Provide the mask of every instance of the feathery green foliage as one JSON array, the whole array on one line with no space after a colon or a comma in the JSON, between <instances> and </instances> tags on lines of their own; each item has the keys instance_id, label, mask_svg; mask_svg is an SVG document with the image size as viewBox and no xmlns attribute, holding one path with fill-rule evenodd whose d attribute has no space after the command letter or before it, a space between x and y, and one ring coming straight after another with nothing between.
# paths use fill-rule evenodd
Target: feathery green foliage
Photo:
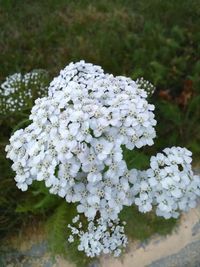
<instances>
[{"instance_id":1,"label":"feathery green foliage","mask_svg":"<svg viewBox=\"0 0 200 267\"><path fill-rule=\"evenodd\" d=\"M67 240L67 234L69 234L69 230L67 227L68 224L71 224L72 219L75 217L76 213L76 207L74 207L74 205L67 204L69 203L62 202L56 209L53 215L48 219L47 224L47 230L48 242L50 250L54 255L58 254L62 255L66 258L73 262L78 266L84 266L82 267L88 266L92 259L88 258L84 253L77 250L78 243L78 239L77 241L73 243L69 243Z\"/></svg>"},{"instance_id":2,"label":"feathery green foliage","mask_svg":"<svg viewBox=\"0 0 200 267\"><path fill-rule=\"evenodd\" d=\"M120 219L126 221L125 230L125 232L130 239L135 240L139 240L143 241L148 238L155 234L159 234L164 235L171 233L174 228L177 224L178 220L174 219L171 219L167 220L163 218L159 217L155 215L155 212L151 212L146 214L142 214L142 213L138 211L137 207L131 206L133 207L125 207L122 211L120 215Z\"/></svg>"}]
</instances>

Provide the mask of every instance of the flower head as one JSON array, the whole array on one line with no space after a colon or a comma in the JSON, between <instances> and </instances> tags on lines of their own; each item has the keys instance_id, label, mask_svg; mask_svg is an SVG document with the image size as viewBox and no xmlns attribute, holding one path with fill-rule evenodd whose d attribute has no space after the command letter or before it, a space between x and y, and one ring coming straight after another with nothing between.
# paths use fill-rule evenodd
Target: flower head
<instances>
[{"instance_id":1,"label":"flower head","mask_svg":"<svg viewBox=\"0 0 200 267\"><path fill-rule=\"evenodd\" d=\"M101 253L108 253L113 252L117 257L120 253L122 248L127 242L123 227L119 225L119 214L124 205L130 206L135 203L141 212L149 212L155 204L157 209L157 214L167 218L177 216L179 210L184 210L195 205L196 194L199 194L199 178L193 175L191 168L191 155L188 150L181 148L175 148L167 149L151 158L150 168L146 171L128 170L126 163L123 158L123 147L129 149L140 148L146 145L151 146L156 135L155 130L156 121L154 117L154 106L147 102L147 92L138 86L138 84L129 78L105 74L101 67L81 61L77 63L70 63L50 84L47 96L36 100L29 119L33 122L26 129L16 131L10 139L10 144L6 147L7 155L13 162L12 168L16 173L15 179L19 189L25 191L34 180L44 181L50 192L63 198L68 202L77 202L77 212L85 215L88 221L88 227L86 231L80 230L81 224L77 228L70 226L72 233L69 238L69 242L73 242L76 234L80 239L79 250L83 250L90 257L97 256ZM79 217L73 220L75 224Z\"/></svg>"}]
</instances>

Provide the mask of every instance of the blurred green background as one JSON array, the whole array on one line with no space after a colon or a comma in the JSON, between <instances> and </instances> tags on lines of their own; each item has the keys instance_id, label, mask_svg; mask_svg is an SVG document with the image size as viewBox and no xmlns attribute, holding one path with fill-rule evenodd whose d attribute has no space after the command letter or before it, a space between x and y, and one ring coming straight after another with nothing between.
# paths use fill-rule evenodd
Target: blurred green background
<instances>
[{"instance_id":1,"label":"blurred green background","mask_svg":"<svg viewBox=\"0 0 200 267\"><path fill-rule=\"evenodd\" d=\"M72 61L84 60L102 66L105 71L118 75L126 75L135 79L142 76L153 83L156 87L156 94L149 100L156 105L157 127L157 137L154 147L136 151L126 156L129 166L142 167L148 166L149 156L167 146L179 145L184 146L193 151L194 164L198 164L200 157L200 32L200 0L109 0L90 1L88 0L0 0L0 81L3 82L7 76L16 72L26 73L34 69L44 69L49 72L50 80L63 68ZM65 237L66 225L70 220L74 211L74 207L70 207L54 196L50 196L43 185L34 184L29 192L22 193L16 188L9 162L5 158L4 148L11 133L17 125L27 118L31 107L26 111L12 114L0 115L0 191L0 237L4 237L13 231L17 231L33 217L46 221L51 230L51 245L58 254L66 250ZM143 239L156 232L165 234L171 230L176 221L171 220L165 221L152 215L141 215L133 208L123 211L122 217L128 221L127 230L129 237ZM77 256L74 248L70 248L68 253L73 260L77 261Z\"/></svg>"}]
</instances>

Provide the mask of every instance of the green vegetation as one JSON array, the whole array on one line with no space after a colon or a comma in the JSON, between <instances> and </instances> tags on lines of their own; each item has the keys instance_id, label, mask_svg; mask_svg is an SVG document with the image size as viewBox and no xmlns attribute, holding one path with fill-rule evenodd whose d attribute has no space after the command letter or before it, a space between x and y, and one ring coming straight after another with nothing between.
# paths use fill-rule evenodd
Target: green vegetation
<instances>
[{"instance_id":1,"label":"green vegetation","mask_svg":"<svg viewBox=\"0 0 200 267\"><path fill-rule=\"evenodd\" d=\"M138 211L136 207L125 207L121 213L121 219L127 222L126 227L125 225L126 232L129 238L133 240L139 240L143 241L148 238L152 236L153 234L157 233L161 235L165 235L170 233L176 224L178 220L172 219L166 220L166 219L159 217L156 216L154 212L153 212L146 214L142 214Z\"/></svg>"},{"instance_id":2,"label":"green vegetation","mask_svg":"<svg viewBox=\"0 0 200 267\"><path fill-rule=\"evenodd\" d=\"M28 72L34 69L46 69L53 78L60 70L71 61L84 60L101 65L106 71L119 75L123 74L136 78L141 76L150 81L157 87L157 92L151 101L157 106L156 113L158 122L157 131L158 136L154 147L132 152L124 151L129 166L144 168L148 165L149 156L167 146L178 145L183 145L193 151L195 162L199 162L200 156L200 57L200 33L199 29L200 21L200 0L169 1L153 0L124 0L108 1L102 0L96 1L92 0L51 0L41 1L25 0L21 1L11 0L0 0L0 52L1 56L0 67L0 82L4 81L7 76L16 72ZM81 266L89 261L72 245L68 246L66 241L67 231L67 225L71 220L75 211L75 207L65 204L63 200L49 194L43 185L33 184L29 192L23 193L16 188L9 162L5 158L4 148L13 130L27 122L30 109L11 115L0 115L0 187L1 191L0 200L0 237L17 229L29 220L30 216L37 216L45 219L49 236L50 249L56 253L63 253L69 258ZM176 220L165 220L157 217L151 213L146 215L139 213L135 207L123 209L121 217L127 221L126 231L130 238L144 240L154 233L165 234L169 233L175 225Z\"/></svg>"}]
</instances>

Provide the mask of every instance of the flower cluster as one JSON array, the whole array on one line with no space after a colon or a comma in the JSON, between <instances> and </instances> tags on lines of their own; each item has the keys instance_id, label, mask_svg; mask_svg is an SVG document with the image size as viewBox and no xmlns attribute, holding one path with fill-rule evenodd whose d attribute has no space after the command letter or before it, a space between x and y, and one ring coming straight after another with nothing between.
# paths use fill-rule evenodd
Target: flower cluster
<instances>
[{"instance_id":1,"label":"flower cluster","mask_svg":"<svg viewBox=\"0 0 200 267\"><path fill-rule=\"evenodd\" d=\"M78 214L73 220L73 223L78 225L74 226L68 225L71 231L71 234L68 239L69 243L74 242L74 236L78 236L80 239L80 243L78 247L78 251L84 251L88 257L94 257L98 256L102 253L107 254L111 252L113 253L115 257L120 256L122 248L127 246L128 241L126 236L124 233L124 227L125 221L121 226L119 219L114 220L116 221L106 220L106 221L101 218L97 219L96 222L92 221L89 222L87 231L83 230L82 222L78 222L80 218Z\"/></svg>"},{"instance_id":2,"label":"flower cluster","mask_svg":"<svg viewBox=\"0 0 200 267\"><path fill-rule=\"evenodd\" d=\"M87 231L77 231L72 227L72 232L78 235L81 241L79 249L84 250L89 257L103 253L114 252L116 256L121 251L120 247L126 244L123 227L117 225L119 221L118 216L124 205L131 206L134 202L144 212L152 209L152 205L157 205L157 214L167 217L160 204L160 196L164 196L166 201L171 197L174 202L171 210L166 212L174 217L175 210L182 209L176 205L181 201L174 199L171 186L167 192L161 181L154 189L153 181L158 179L155 173L161 172L164 166L172 168L174 172L166 172L165 178L169 180L168 176L176 174L180 177L183 174L193 180L197 179L192 174L190 165L186 165L188 152L183 155L181 149L179 155L182 160L183 173L179 173L180 169L173 169L178 162L169 159L171 154L165 151L166 155L164 165L159 164L154 171L152 163L161 161L151 158L151 169L146 171L128 170L126 163L123 158L122 145L130 150L147 145L151 146L156 135L155 131L154 106L147 102L147 92L141 88L138 84L129 78L105 74L101 67L82 62L72 63L63 70L50 84L48 96L35 101L35 105L32 109L30 117L32 123L24 129L16 131L10 139L10 145L6 146L7 156L14 162L12 167L16 174L15 180L19 189L25 191L34 180L44 181L50 192L64 198L68 202L77 203L77 211L85 215L89 223ZM193 193L188 198L188 191L182 194L186 197L186 203L197 196ZM176 151L175 147L169 151ZM69 237L72 242L73 237Z\"/></svg>"},{"instance_id":3,"label":"flower cluster","mask_svg":"<svg viewBox=\"0 0 200 267\"><path fill-rule=\"evenodd\" d=\"M77 82L77 83L86 85L86 86L90 83L92 84L94 79L104 76L104 72L102 68L100 66L94 65L90 63L86 63L84 62L86 61L82 60L81 61L74 63L72 62L64 68L64 69L60 71L60 75L59 76L54 78L49 87L49 94L51 95L56 92L54 91L62 90L67 86L70 81L72 81Z\"/></svg>"},{"instance_id":4,"label":"flower cluster","mask_svg":"<svg viewBox=\"0 0 200 267\"><path fill-rule=\"evenodd\" d=\"M137 83L138 87L146 91L149 96L153 95L153 92L154 94L156 88L155 87L153 84L146 80L142 77L140 79L139 77L136 81L136 85Z\"/></svg>"},{"instance_id":5,"label":"flower cluster","mask_svg":"<svg viewBox=\"0 0 200 267\"><path fill-rule=\"evenodd\" d=\"M22 75L21 73L16 73L7 77L5 81L1 84L0 89L0 114L6 114L9 112L15 112L27 107L32 106L32 103L36 98L47 95L48 76L46 71L42 70L35 70L27 74Z\"/></svg>"},{"instance_id":6,"label":"flower cluster","mask_svg":"<svg viewBox=\"0 0 200 267\"><path fill-rule=\"evenodd\" d=\"M150 169L139 173L137 183L133 186L138 193L135 202L141 212L147 212L152 209L152 205L156 207L156 213L158 216L162 216L167 219L172 217L177 218L181 211L187 211L196 206L196 200L199 195L200 197L200 177L194 174L191 168L192 157L191 157L192 153L185 148L177 147L163 149L163 153L159 153L155 156L151 157L150 164Z\"/></svg>"}]
</instances>

